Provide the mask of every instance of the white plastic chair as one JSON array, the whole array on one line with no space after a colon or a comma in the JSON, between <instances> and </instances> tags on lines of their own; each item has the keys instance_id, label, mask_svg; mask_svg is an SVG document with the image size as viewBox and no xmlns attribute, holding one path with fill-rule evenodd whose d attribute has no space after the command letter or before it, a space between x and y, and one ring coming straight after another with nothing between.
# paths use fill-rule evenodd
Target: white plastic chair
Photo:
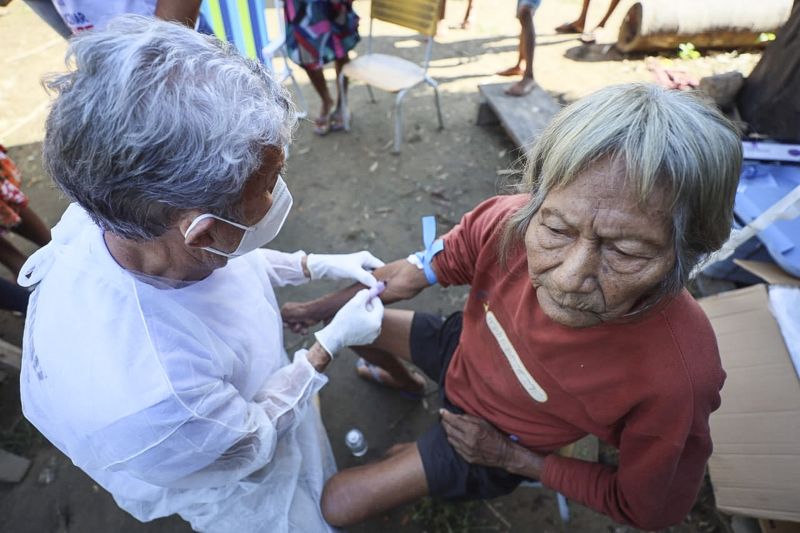
<instances>
[{"instance_id":1,"label":"white plastic chair","mask_svg":"<svg viewBox=\"0 0 800 533\"><path fill-rule=\"evenodd\" d=\"M439 19L442 0L372 0L370 19L370 30L367 45L367 54L357 57L344 65L338 80L342 102L344 129L350 131L350 115L345 90L345 78L362 81L367 84L371 100L374 104L373 86L396 95L394 110L394 153L399 153L403 135L403 100L409 90L423 83L433 87L439 128L444 128L438 91L438 83L427 74L437 23ZM373 22L377 19L415 30L426 37L426 43L423 61L418 64L396 56L372 53Z\"/></svg>"}]
</instances>

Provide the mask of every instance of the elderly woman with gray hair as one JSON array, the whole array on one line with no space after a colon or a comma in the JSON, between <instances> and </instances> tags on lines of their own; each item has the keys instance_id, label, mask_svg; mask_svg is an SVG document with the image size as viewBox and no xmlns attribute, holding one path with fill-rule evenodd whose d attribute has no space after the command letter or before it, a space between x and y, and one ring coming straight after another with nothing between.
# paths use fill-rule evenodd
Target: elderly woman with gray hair
<instances>
[{"instance_id":1,"label":"elderly woman with gray hair","mask_svg":"<svg viewBox=\"0 0 800 533\"><path fill-rule=\"evenodd\" d=\"M300 284L311 278L355 279L370 286L378 284L368 270L383 264L366 252L347 255L288 254L259 248L278 234L293 200L281 176L285 148L296 120L285 92L260 65L240 57L225 44L173 23L126 15L104 29L82 33L70 42L71 71L49 82L57 94L47 122L44 156L48 172L72 202L53 232L53 242L33 255L20 271L19 283L34 288L26 325L21 386L24 413L42 433L112 495L120 506L142 521L178 513L197 531L230 532L327 531L319 506L324 481L336 470L330 448L312 397L328 380L322 373L334 353L346 345L369 343L379 332L383 307L362 290L317 334L318 342L289 361L283 346L281 319L272 285Z\"/></svg>"},{"instance_id":2,"label":"elderly woman with gray hair","mask_svg":"<svg viewBox=\"0 0 800 533\"><path fill-rule=\"evenodd\" d=\"M725 378L710 323L684 287L691 270L703 256L721 247L729 232L742 151L736 130L720 113L691 95L647 85L623 85L603 89L565 108L551 122L532 149L520 194L494 197L480 204L440 240L425 251L377 269L375 276L390 279L383 303L412 297L432 283L472 286L464 310L445 319L435 315L387 309L380 336L371 345L355 348L365 360L361 376L409 392L419 392L425 383L401 363L410 361L441 385L444 406L440 420L414 443L396 446L383 461L337 473L326 485L321 508L330 523L342 527L427 494L447 499L489 498L511 492L522 480L533 479L620 522L651 530L682 522L695 500L712 447L707 419L720 403L719 391ZM619 465L614 467L559 456L556 451L588 434L619 448ZM354 289L313 302L284 306L284 319L302 327L330 315Z\"/></svg>"}]
</instances>

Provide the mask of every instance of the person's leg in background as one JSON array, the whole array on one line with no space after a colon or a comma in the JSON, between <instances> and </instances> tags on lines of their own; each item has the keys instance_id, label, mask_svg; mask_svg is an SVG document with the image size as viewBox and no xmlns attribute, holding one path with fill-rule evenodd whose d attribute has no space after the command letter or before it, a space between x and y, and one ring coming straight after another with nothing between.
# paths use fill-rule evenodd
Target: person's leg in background
<instances>
[{"instance_id":1,"label":"person's leg in background","mask_svg":"<svg viewBox=\"0 0 800 533\"><path fill-rule=\"evenodd\" d=\"M474 15L473 4L473 0L467 0L467 7L462 21L459 26L460 29L469 29L473 23Z\"/></svg>"},{"instance_id":2,"label":"person's leg in background","mask_svg":"<svg viewBox=\"0 0 800 533\"><path fill-rule=\"evenodd\" d=\"M518 0L517 15L521 25L521 46L525 63L525 68L521 80L514 84L506 90L506 93L512 96L522 96L531 92L536 86L533 73L533 61L535 45L535 31L533 18L536 10L539 4L539 0Z\"/></svg>"},{"instance_id":3,"label":"person's leg in background","mask_svg":"<svg viewBox=\"0 0 800 533\"><path fill-rule=\"evenodd\" d=\"M10 228L13 232L40 246L44 246L50 242L51 238L51 231L41 218L29 207L27 206L18 209L18 213L22 221L17 226Z\"/></svg>"},{"instance_id":4,"label":"person's leg in background","mask_svg":"<svg viewBox=\"0 0 800 533\"><path fill-rule=\"evenodd\" d=\"M342 106L343 96L346 96L348 88L348 80L346 76L343 80L343 86L344 95L339 92L343 89L339 87L338 80L343 67L349 62L349 56L346 55L344 58L336 59L335 62L335 68L337 84L337 96L335 108L331 114L330 125L330 131L339 131L344 129L344 122L342 114Z\"/></svg>"},{"instance_id":5,"label":"person's leg in background","mask_svg":"<svg viewBox=\"0 0 800 533\"><path fill-rule=\"evenodd\" d=\"M314 132L319 135L326 135L330 130L331 120L331 116L334 105L334 102L332 98L324 76L323 68L316 68L304 67L311 83L321 100L321 106L319 115L314 122Z\"/></svg>"},{"instance_id":6,"label":"person's leg in background","mask_svg":"<svg viewBox=\"0 0 800 533\"><path fill-rule=\"evenodd\" d=\"M562 24L555 29L556 33L564 34L573 33L583 33L586 23L586 18L588 11L590 0L583 0L582 8L579 16L575 21Z\"/></svg>"},{"instance_id":7,"label":"person's leg in background","mask_svg":"<svg viewBox=\"0 0 800 533\"><path fill-rule=\"evenodd\" d=\"M21 252L9 241L3 237L0 237L0 263L11 271L16 280L23 265L28 257Z\"/></svg>"}]
</instances>

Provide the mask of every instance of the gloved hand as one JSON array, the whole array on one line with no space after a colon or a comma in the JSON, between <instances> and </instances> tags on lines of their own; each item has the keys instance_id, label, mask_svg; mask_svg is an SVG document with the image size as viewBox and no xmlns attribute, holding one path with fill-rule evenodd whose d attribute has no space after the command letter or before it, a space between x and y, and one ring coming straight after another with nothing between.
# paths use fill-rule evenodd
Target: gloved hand
<instances>
[{"instance_id":1,"label":"gloved hand","mask_svg":"<svg viewBox=\"0 0 800 533\"><path fill-rule=\"evenodd\" d=\"M307 267L311 275L311 280L324 279L353 279L369 287L375 286L377 281L369 270L384 266L383 262L367 251L361 251L356 253L331 255L317 254L307 254Z\"/></svg>"},{"instance_id":2,"label":"gloved hand","mask_svg":"<svg viewBox=\"0 0 800 533\"><path fill-rule=\"evenodd\" d=\"M315 333L316 339L327 352L333 356L343 348L348 346L369 344L376 339L380 332L384 309L380 298L375 297L370 299L369 290L363 289L347 302L336 314L328 325Z\"/></svg>"}]
</instances>

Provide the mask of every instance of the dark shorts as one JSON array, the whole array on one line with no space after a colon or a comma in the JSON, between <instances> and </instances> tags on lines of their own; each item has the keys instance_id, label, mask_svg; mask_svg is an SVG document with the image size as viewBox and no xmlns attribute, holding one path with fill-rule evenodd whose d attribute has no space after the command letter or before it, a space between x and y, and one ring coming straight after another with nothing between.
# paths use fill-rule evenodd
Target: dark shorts
<instances>
[{"instance_id":1,"label":"dark shorts","mask_svg":"<svg viewBox=\"0 0 800 533\"><path fill-rule=\"evenodd\" d=\"M449 500L489 499L512 492L525 478L507 472L501 469L468 464L450 444L441 422L438 421L417 440L417 446L421 456L429 490L431 496ZM462 312L457 312L445 319L439 316L425 313L414 313L410 336L410 350L413 363L439 384L444 408L459 414L464 412L451 403L445 395L445 376L452 356L459 342L462 325Z\"/></svg>"}]
</instances>

